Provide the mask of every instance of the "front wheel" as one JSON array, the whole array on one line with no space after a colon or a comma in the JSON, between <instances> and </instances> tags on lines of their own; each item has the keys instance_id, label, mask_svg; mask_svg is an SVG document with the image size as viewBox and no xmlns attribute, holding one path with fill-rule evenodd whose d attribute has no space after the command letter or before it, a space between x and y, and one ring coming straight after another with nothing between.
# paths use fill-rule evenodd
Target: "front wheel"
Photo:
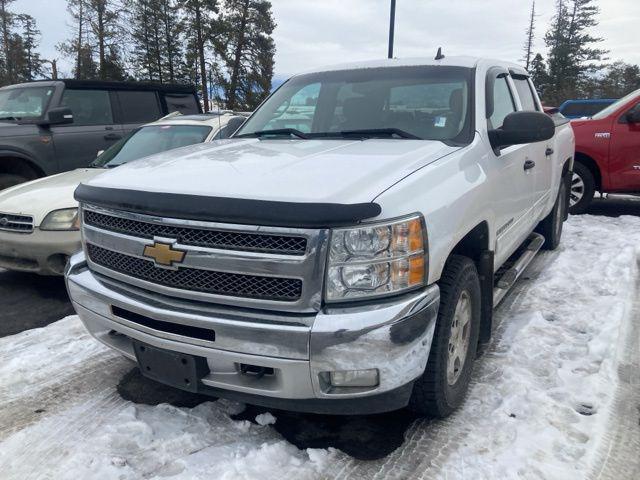
<instances>
[{"instance_id":1,"label":"front wheel","mask_svg":"<svg viewBox=\"0 0 640 480\"><path fill-rule=\"evenodd\" d=\"M28 181L28 179L23 177L19 175L9 174L0 174L0 191L5 189Z\"/></svg>"},{"instance_id":2,"label":"front wheel","mask_svg":"<svg viewBox=\"0 0 640 480\"><path fill-rule=\"evenodd\" d=\"M440 294L440 306L433 340L426 369L422 376L415 381L409 408L419 414L442 418L451 414L463 401L468 389L477 348L481 314L481 298L480 281L475 264L469 258L453 254L447 262L439 282Z\"/></svg>"}]
</instances>

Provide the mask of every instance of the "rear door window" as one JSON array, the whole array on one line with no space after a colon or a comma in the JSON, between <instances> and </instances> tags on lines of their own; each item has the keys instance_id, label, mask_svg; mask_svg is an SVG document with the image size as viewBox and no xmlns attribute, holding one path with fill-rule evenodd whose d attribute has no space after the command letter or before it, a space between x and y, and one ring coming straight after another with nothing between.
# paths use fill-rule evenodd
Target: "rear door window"
<instances>
[{"instance_id":1,"label":"rear door window","mask_svg":"<svg viewBox=\"0 0 640 480\"><path fill-rule=\"evenodd\" d=\"M65 89L62 99L62 105L69 107L74 115L73 124L81 126L84 125L108 125L114 123L110 99L108 91L104 90L76 89Z\"/></svg>"},{"instance_id":2,"label":"rear door window","mask_svg":"<svg viewBox=\"0 0 640 480\"><path fill-rule=\"evenodd\" d=\"M494 107L493 112L489 119L489 129L496 129L501 128L507 115L515 111L515 105L506 77L502 76L495 79L493 91L493 103Z\"/></svg>"},{"instance_id":3,"label":"rear door window","mask_svg":"<svg viewBox=\"0 0 640 480\"><path fill-rule=\"evenodd\" d=\"M169 113L177 111L183 114L193 114L200 113L196 99L193 94L182 94L166 93L163 95L167 108L167 112Z\"/></svg>"},{"instance_id":4,"label":"rear door window","mask_svg":"<svg viewBox=\"0 0 640 480\"><path fill-rule=\"evenodd\" d=\"M118 99L120 108L120 116L119 123L126 124L139 124L151 122L159 119L162 115L158 99L156 92L150 91L117 91L116 95Z\"/></svg>"},{"instance_id":5,"label":"rear door window","mask_svg":"<svg viewBox=\"0 0 640 480\"><path fill-rule=\"evenodd\" d=\"M524 111L537 111L538 107L534 97L530 86L528 81L526 77L513 77L513 81L514 83Z\"/></svg>"}]
</instances>

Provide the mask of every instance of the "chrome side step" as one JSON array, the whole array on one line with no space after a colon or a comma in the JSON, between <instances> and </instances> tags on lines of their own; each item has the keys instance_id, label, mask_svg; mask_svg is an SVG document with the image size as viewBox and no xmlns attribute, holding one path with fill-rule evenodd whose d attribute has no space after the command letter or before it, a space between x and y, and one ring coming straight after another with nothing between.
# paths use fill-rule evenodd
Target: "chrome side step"
<instances>
[{"instance_id":1,"label":"chrome side step","mask_svg":"<svg viewBox=\"0 0 640 480\"><path fill-rule=\"evenodd\" d=\"M539 251L544 243L544 237L536 233L532 233L525 242L526 246L520 255L509 269L504 272L496 282L493 292L493 304L494 308L499 304Z\"/></svg>"}]
</instances>

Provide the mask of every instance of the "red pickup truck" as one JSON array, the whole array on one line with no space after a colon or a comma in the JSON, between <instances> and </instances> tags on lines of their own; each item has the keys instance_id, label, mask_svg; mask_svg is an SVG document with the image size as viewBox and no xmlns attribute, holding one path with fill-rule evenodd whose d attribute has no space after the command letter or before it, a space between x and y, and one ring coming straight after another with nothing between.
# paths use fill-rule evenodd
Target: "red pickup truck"
<instances>
[{"instance_id":1,"label":"red pickup truck","mask_svg":"<svg viewBox=\"0 0 640 480\"><path fill-rule=\"evenodd\" d=\"M574 170L570 195L570 212L575 214L584 212L592 201L595 191L603 193L617 193L640 194L640 89L622 98L588 119L575 120L571 122L575 134L576 148Z\"/></svg>"}]
</instances>

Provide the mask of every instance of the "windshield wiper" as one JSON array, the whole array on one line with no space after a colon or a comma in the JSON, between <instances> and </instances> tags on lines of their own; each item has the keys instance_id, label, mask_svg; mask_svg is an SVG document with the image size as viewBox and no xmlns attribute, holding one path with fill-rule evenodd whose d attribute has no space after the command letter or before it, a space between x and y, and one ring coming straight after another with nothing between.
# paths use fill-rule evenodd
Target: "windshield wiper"
<instances>
[{"instance_id":1,"label":"windshield wiper","mask_svg":"<svg viewBox=\"0 0 640 480\"><path fill-rule=\"evenodd\" d=\"M382 136L396 136L400 138L407 139L423 139L413 134L397 128L380 128L378 129L369 129L347 130L341 131L337 133L343 136L359 136L363 137Z\"/></svg>"},{"instance_id":2,"label":"windshield wiper","mask_svg":"<svg viewBox=\"0 0 640 480\"><path fill-rule=\"evenodd\" d=\"M280 129L275 129L258 131L245 134L236 135L235 138L257 137L259 138L264 136L275 135L285 135L294 136L303 139L308 139L309 137L304 133L296 129L290 128L284 128Z\"/></svg>"}]
</instances>

